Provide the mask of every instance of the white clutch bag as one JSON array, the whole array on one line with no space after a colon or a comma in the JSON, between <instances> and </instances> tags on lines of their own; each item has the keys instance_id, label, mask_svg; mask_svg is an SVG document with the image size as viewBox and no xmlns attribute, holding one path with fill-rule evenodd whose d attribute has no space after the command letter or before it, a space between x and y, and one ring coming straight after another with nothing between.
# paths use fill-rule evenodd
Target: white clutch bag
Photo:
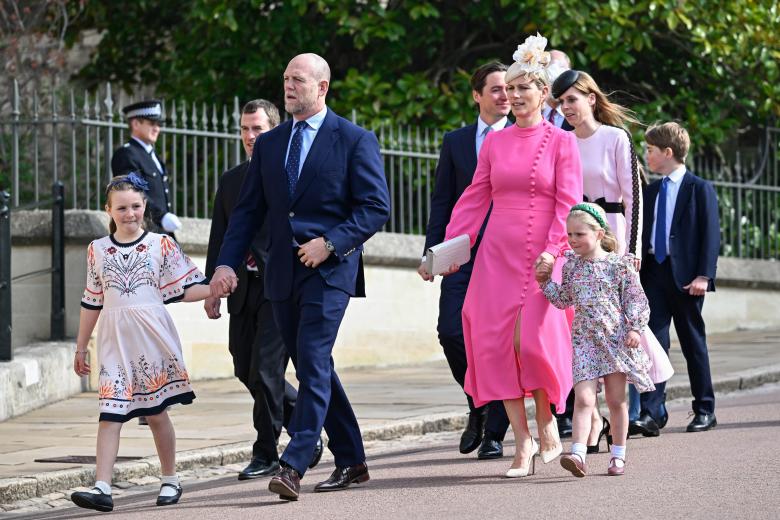
<instances>
[{"instance_id":1,"label":"white clutch bag","mask_svg":"<svg viewBox=\"0 0 780 520\"><path fill-rule=\"evenodd\" d=\"M460 266L468 262L471 258L470 251L470 242L469 235L464 234L429 248L426 253L426 269L429 274L434 275L439 275L448 271L451 265L456 264Z\"/></svg>"}]
</instances>

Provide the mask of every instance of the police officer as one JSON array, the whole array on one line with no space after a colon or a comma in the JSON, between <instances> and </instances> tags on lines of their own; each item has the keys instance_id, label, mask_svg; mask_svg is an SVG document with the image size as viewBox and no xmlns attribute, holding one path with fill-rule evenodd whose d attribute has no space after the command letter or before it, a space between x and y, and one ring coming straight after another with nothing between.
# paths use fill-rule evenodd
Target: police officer
<instances>
[{"instance_id":1,"label":"police officer","mask_svg":"<svg viewBox=\"0 0 780 520\"><path fill-rule=\"evenodd\" d=\"M131 137L128 142L114 152L111 163L113 176L122 175L135 171L148 182L147 203L153 226L152 231L160 232L162 230L171 234L182 227L178 217L172 213L171 194L169 190L167 170L163 161L154 151L154 145L159 135L162 118L161 102L157 100L147 100L125 106L122 111L128 122Z\"/></svg>"}]
</instances>

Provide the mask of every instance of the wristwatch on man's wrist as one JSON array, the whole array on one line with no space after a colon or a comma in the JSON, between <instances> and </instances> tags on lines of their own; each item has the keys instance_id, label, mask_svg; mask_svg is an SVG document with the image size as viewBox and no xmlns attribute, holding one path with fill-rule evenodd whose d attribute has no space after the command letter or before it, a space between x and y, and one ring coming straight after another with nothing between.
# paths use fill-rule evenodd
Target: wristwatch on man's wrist
<instances>
[{"instance_id":1,"label":"wristwatch on man's wrist","mask_svg":"<svg viewBox=\"0 0 780 520\"><path fill-rule=\"evenodd\" d=\"M335 251L335 247L331 241L325 237L323 236L324 241L325 239L325 246L328 251L332 253L336 252Z\"/></svg>"}]
</instances>

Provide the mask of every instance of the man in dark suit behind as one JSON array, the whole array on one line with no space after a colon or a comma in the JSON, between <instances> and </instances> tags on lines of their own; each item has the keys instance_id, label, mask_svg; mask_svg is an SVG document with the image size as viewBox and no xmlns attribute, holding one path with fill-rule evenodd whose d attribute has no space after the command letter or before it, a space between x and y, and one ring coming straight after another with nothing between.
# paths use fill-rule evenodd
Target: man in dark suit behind
<instances>
[{"instance_id":1,"label":"man in dark suit behind","mask_svg":"<svg viewBox=\"0 0 780 520\"><path fill-rule=\"evenodd\" d=\"M425 249L442 242L455 204L462 193L471 183L477 163L478 152L488 132L502 129L512 123L506 119L511 107L507 97L504 78L507 67L501 63L493 62L482 66L475 71L471 79L472 97L479 111L477 122L445 134L436 171L436 182L431 201L431 211L427 227ZM479 243L478 239L472 250L472 260L460 267L459 271L443 278L441 285L438 326L439 340L454 378L462 388L464 383L467 364L461 314ZM460 440L459 451L468 454L479 447L478 459L489 459L503 456L503 440L509 424L503 402L496 401L477 409L468 394L469 420ZM433 281L423 262L417 271L424 280Z\"/></svg>"},{"instance_id":2,"label":"man in dark suit behind","mask_svg":"<svg viewBox=\"0 0 780 520\"><path fill-rule=\"evenodd\" d=\"M301 478L306 470L324 426L337 467L328 479L315 485L315 491L335 491L369 479L360 429L348 399L335 372L331 352L350 297L365 296L362 257L363 243L384 225L390 214L389 195L376 136L330 111L324 104L330 83L330 68L325 60L314 54L301 54L291 60L284 73L285 108L294 118L257 138L239 202L233 211L211 282L212 296L225 296L236 289L236 272L257 229L267 220L270 240L265 281L266 297L272 301L274 316L296 369L299 385L297 402L288 429L292 437L280 460L281 470L269 483L269 490L286 500L298 500Z\"/></svg>"},{"instance_id":3,"label":"man in dark suit behind","mask_svg":"<svg viewBox=\"0 0 780 520\"><path fill-rule=\"evenodd\" d=\"M124 175L132 171L137 173L147 181L149 187L147 193L147 205L154 227L151 231L172 233L181 228L181 223L177 216L172 213L172 195L169 188L167 170L163 161L155 152L154 147L160 132L160 123L162 119L162 110L160 100L148 100L126 106L121 110L128 121L131 138L121 147L114 152L111 162L113 176Z\"/></svg>"},{"instance_id":4,"label":"man in dark suit behind","mask_svg":"<svg viewBox=\"0 0 780 520\"><path fill-rule=\"evenodd\" d=\"M282 426L288 427L298 392L284 378L289 356L273 319L271 304L264 296L263 281L267 257L268 235L267 226L263 226L254 236L244 261L239 266L236 273L239 281L236 291L228 297L229 327L229 349L233 360L235 376L246 386L253 398L253 425L257 433L253 448L253 459L238 475L239 481L277 473L279 468L277 446ZM241 138L248 160L225 172L220 179L214 201L207 255L206 276L213 277L217 259L230 216L239 198L256 138L279 125L280 117L277 108L269 101L258 99L249 102L243 107L240 122ZM209 318L216 319L220 317L220 298L209 297L203 305ZM321 440L309 467L315 467L322 453Z\"/></svg>"},{"instance_id":5,"label":"man in dark suit behind","mask_svg":"<svg viewBox=\"0 0 780 520\"><path fill-rule=\"evenodd\" d=\"M643 234L643 259L640 275L651 309L649 327L667 353L670 346L669 327L673 321L687 366L693 400L692 405L694 416L686 428L688 432L706 431L717 425L714 409L715 401L708 356L704 321L701 314L705 292L713 290L720 244L720 232L717 195L711 184L696 176L684 166L690 143L687 131L675 122L649 127L646 133L647 163L650 170L664 177L645 188L644 221L653 225L646 225ZM631 422L629 432L652 436L659 436L659 428L666 422L665 399L665 383L659 383L653 392L640 394L641 410L639 419Z\"/></svg>"}]
</instances>

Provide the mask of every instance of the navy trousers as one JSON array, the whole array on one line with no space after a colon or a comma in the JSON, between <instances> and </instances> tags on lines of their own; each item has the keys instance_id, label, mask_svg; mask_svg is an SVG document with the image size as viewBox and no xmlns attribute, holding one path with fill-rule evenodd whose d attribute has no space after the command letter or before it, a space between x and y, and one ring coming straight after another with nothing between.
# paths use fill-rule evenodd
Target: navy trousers
<instances>
[{"instance_id":1,"label":"navy trousers","mask_svg":"<svg viewBox=\"0 0 780 520\"><path fill-rule=\"evenodd\" d=\"M462 310L473 266L473 260L463 265L459 271L442 279L441 286L438 326L439 340L453 376L457 383L463 388L467 366L467 361L462 326ZM493 401L487 405L488 411L485 431L490 433L498 440L502 441L510 424L502 401ZM475 408L471 397L466 395L470 410L474 412Z\"/></svg>"},{"instance_id":2,"label":"navy trousers","mask_svg":"<svg viewBox=\"0 0 780 520\"><path fill-rule=\"evenodd\" d=\"M669 258L659 265L653 257L648 257L643 265L642 282L651 310L649 327L667 353L670 347L669 327L673 321L686 363L693 397L692 408L695 413L704 414L714 414L715 400L709 362L704 321L701 313L705 296L692 296L675 286ZM641 411L649 413L657 422L664 413L665 395L665 383L656 384L656 391L640 394Z\"/></svg>"},{"instance_id":3,"label":"navy trousers","mask_svg":"<svg viewBox=\"0 0 780 520\"><path fill-rule=\"evenodd\" d=\"M287 429L292 437L280 460L304 475L311 460L322 429L326 430L329 439L328 447L334 456L336 466L341 467L351 466L366 462L361 433L356 418L335 370L331 354L338 330L350 298L347 293L327 285L317 270L308 268L296 260L292 293L289 299L273 303L274 316L295 367L299 383L297 401Z\"/></svg>"}]
</instances>

